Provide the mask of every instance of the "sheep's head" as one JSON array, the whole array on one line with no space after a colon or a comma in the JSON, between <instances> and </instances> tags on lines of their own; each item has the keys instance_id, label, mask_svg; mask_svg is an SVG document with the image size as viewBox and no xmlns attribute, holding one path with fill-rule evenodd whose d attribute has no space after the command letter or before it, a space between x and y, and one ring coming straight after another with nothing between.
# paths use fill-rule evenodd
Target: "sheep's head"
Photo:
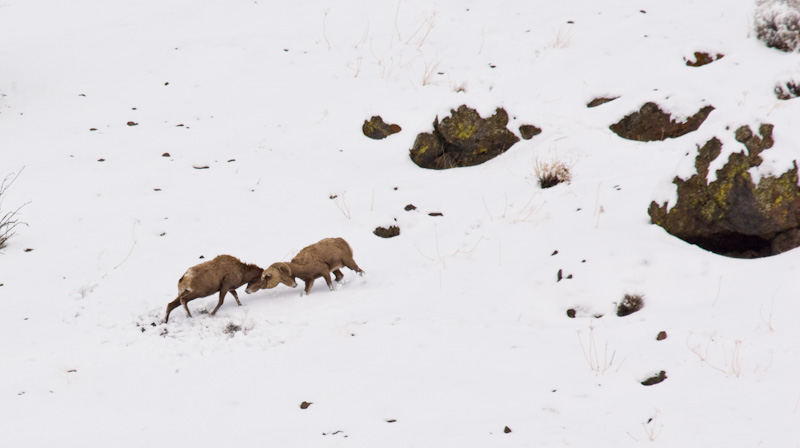
<instances>
[{"instance_id":1,"label":"sheep's head","mask_svg":"<svg viewBox=\"0 0 800 448\"><path fill-rule=\"evenodd\" d=\"M256 292L262 289L267 289L266 282L261 279L261 275L255 279L249 282L246 287L245 292L249 294Z\"/></svg>"},{"instance_id":2,"label":"sheep's head","mask_svg":"<svg viewBox=\"0 0 800 448\"><path fill-rule=\"evenodd\" d=\"M297 286L297 284L292 274L290 266L286 263L275 263L264 270L261 276L262 288L271 289L275 287L280 283L293 288Z\"/></svg>"}]
</instances>

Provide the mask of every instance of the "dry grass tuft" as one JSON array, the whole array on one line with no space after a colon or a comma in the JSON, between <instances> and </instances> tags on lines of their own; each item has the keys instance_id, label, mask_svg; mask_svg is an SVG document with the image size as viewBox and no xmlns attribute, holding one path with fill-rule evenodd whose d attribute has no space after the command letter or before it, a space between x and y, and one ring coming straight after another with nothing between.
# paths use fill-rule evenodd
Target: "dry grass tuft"
<instances>
[{"instance_id":1,"label":"dry grass tuft","mask_svg":"<svg viewBox=\"0 0 800 448\"><path fill-rule=\"evenodd\" d=\"M534 160L534 173L539 182L539 184L543 189L552 187L564 182L570 182L572 178L571 170L572 165L559 160L555 160L547 162L537 159Z\"/></svg>"}]
</instances>

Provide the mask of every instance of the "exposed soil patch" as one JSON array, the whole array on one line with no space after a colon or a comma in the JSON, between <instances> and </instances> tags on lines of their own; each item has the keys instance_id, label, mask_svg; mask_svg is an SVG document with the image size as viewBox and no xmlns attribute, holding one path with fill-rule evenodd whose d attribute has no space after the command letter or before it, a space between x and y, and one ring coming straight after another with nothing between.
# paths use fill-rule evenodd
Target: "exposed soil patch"
<instances>
[{"instance_id":1,"label":"exposed soil patch","mask_svg":"<svg viewBox=\"0 0 800 448\"><path fill-rule=\"evenodd\" d=\"M223 330L223 333L232 336L236 333L242 331L242 326L234 323L233 322L229 322L225 327Z\"/></svg>"},{"instance_id":2,"label":"exposed soil patch","mask_svg":"<svg viewBox=\"0 0 800 448\"><path fill-rule=\"evenodd\" d=\"M639 111L626 116L620 121L610 126L611 130L622 138L638 141L660 141L670 138L676 138L698 129L715 107L709 105L703 108L684 122L677 122L671 118L670 114L663 112L656 103L648 102L641 107Z\"/></svg>"}]
</instances>

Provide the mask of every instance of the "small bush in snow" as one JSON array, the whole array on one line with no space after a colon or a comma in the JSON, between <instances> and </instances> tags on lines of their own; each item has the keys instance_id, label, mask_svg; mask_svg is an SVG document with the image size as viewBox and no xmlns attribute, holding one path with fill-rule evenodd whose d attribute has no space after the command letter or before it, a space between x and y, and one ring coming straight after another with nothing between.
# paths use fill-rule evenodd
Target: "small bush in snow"
<instances>
[{"instance_id":1,"label":"small bush in snow","mask_svg":"<svg viewBox=\"0 0 800 448\"><path fill-rule=\"evenodd\" d=\"M641 294L625 294L622 301L619 304L617 308L617 316L622 317L629 315L636 312L640 310L644 307L644 296Z\"/></svg>"},{"instance_id":2,"label":"small bush in snow","mask_svg":"<svg viewBox=\"0 0 800 448\"><path fill-rule=\"evenodd\" d=\"M758 39L763 41L770 47L789 52L797 50L800 45L800 0L758 0L755 15L755 28Z\"/></svg>"},{"instance_id":3,"label":"small bush in snow","mask_svg":"<svg viewBox=\"0 0 800 448\"><path fill-rule=\"evenodd\" d=\"M571 180L572 176L570 172L570 166L563 162L558 160L550 162L543 162L538 159L534 161L534 172L542 189L549 188L563 182L568 182Z\"/></svg>"},{"instance_id":4,"label":"small bush in snow","mask_svg":"<svg viewBox=\"0 0 800 448\"><path fill-rule=\"evenodd\" d=\"M0 249L4 248L8 240L15 235L15 228L23 223L18 220L18 212L25 204L11 211L4 211L2 205L3 205L4 195L22 171L20 170L19 172L10 174L0 182Z\"/></svg>"},{"instance_id":5,"label":"small bush in snow","mask_svg":"<svg viewBox=\"0 0 800 448\"><path fill-rule=\"evenodd\" d=\"M777 98L781 100L787 100L799 97L800 95L800 75L795 79L788 79L778 82L774 89L774 92Z\"/></svg>"}]
</instances>

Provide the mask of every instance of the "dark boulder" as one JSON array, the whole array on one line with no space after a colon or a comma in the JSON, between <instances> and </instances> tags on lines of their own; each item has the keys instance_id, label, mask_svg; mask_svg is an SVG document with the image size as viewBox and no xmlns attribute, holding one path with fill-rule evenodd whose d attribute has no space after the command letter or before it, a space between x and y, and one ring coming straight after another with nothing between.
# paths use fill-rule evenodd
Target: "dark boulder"
<instances>
[{"instance_id":1,"label":"dark boulder","mask_svg":"<svg viewBox=\"0 0 800 448\"><path fill-rule=\"evenodd\" d=\"M587 105L588 108L593 108L607 103L613 101L619 97L598 97L589 102Z\"/></svg>"},{"instance_id":2,"label":"dark boulder","mask_svg":"<svg viewBox=\"0 0 800 448\"><path fill-rule=\"evenodd\" d=\"M678 137L698 129L715 107L709 105L704 107L694 115L690 117L684 122L677 122L671 118L671 115L662 111L656 103L648 102L641 107L639 111L626 116L617 123L610 126L611 130L622 138L639 141L658 141Z\"/></svg>"},{"instance_id":3,"label":"dark boulder","mask_svg":"<svg viewBox=\"0 0 800 448\"><path fill-rule=\"evenodd\" d=\"M399 227L395 226L391 226L387 228L383 227L378 227L372 232L377 236L384 238L391 238L400 235L400 231Z\"/></svg>"},{"instance_id":4,"label":"dark boulder","mask_svg":"<svg viewBox=\"0 0 800 448\"><path fill-rule=\"evenodd\" d=\"M433 133L422 133L418 135L410 152L410 157L419 167L434 169L444 169L477 165L485 162L506 151L520 139L506 128L508 121L508 115L504 109L498 108L495 114L485 119L481 118L477 111L462 104L457 110L451 110L451 116L443 119L440 124L437 116L433 124L434 128Z\"/></svg>"},{"instance_id":5,"label":"dark boulder","mask_svg":"<svg viewBox=\"0 0 800 448\"><path fill-rule=\"evenodd\" d=\"M710 54L705 52L694 52L694 60L684 59L687 66L696 67L700 67L711 63L715 61L724 57L724 55L719 53L715 55Z\"/></svg>"},{"instance_id":6,"label":"dark boulder","mask_svg":"<svg viewBox=\"0 0 800 448\"><path fill-rule=\"evenodd\" d=\"M716 180L708 184L707 179L710 164L721 154L722 144L719 139L713 138L700 148L695 161L696 174L687 179L676 178L672 181L677 185L678 195L677 203L668 211L668 204L651 203L648 212L653 223L662 227L674 236L713 252L733 257L752 258L774 255L800 246L800 188L797 184L798 170L796 160L793 167L778 177L763 176L757 185L753 182L749 170L762 164L760 153L773 145L771 124L760 125L758 136L747 126L740 127L735 133L736 140L744 145L746 149L730 155L726 164L716 172Z\"/></svg>"},{"instance_id":7,"label":"dark boulder","mask_svg":"<svg viewBox=\"0 0 800 448\"><path fill-rule=\"evenodd\" d=\"M519 127L520 134L523 140L529 140L535 136L540 134L542 131L542 129L534 125L524 124Z\"/></svg>"}]
</instances>

